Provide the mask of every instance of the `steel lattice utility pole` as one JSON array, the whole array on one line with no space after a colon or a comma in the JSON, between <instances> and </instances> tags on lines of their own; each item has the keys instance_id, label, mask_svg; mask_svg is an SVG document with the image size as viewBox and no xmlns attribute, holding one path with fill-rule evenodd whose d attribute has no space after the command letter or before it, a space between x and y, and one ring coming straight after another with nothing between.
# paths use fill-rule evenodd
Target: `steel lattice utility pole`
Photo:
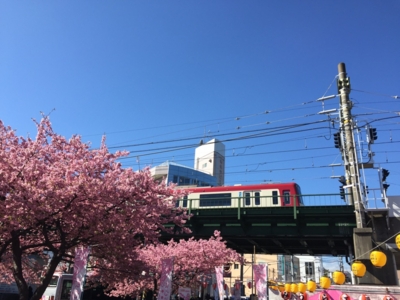
<instances>
[{"instance_id":1,"label":"steel lattice utility pole","mask_svg":"<svg viewBox=\"0 0 400 300\"><path fill-rule=\"evenodd\" d=\"M340 127L343 139L342 155L345 164L346 180L346 185L351 191L350 195L348 196L349 204L354 205L356 212L357 228L363 228L365 223L364 207L361 201L360 184L358 163L353 132L353 125L354 125L351 113L352 103L349 98L350 90L350 80L347 76L345 65L344 63L339 63L338 68L338 81L337 79L338 90L340 94Z\"/></svg>"}]
</instances>

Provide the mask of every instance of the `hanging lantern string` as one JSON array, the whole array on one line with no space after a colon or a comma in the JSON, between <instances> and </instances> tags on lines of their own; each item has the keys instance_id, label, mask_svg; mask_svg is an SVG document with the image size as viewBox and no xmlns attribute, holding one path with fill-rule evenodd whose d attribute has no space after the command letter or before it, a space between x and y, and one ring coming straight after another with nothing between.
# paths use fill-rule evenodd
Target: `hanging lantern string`
<instances>
[{"instance_id":1,"label":"hanging lantern string","mask_svg":"<svg viewBox=\"0 0 400 300\"><path fill-rule=\"evenodd\" d=\"M362 257L367 254L371 251L378 248L389 240L393 238L397 235L400 234L400 231L390 237L386 240L382 242L368 251L369 252L364 253L361 255L359 256ZM355 258L351 260L350 259L350 263L351 263L359 259L360 258Z\"/></svg>"}]
</instances>

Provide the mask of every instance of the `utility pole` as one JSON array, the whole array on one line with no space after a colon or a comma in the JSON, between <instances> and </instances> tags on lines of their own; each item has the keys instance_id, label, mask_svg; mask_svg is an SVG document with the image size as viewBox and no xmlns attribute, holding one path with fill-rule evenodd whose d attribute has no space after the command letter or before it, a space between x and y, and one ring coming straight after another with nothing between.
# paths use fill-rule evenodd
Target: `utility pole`
<instances>
[{"instance_id":1,"label":"utility pole","mask_svg":"<svg viewBox=\"0 0 400 300\"><path fill-rule=\"evenodd\" d=\"M340 95L340 128L342 132L342 136L344 140L342 152L345 164L345 171L346 187L350 188L349 204L355 206L356 214L357 228L363 228L365 224L364 207L361 201L361 199L358 160L357 160L355 143L353 129L354 124L351 112L352 104L349 98L350 90L350 80L347 76L345 64L343 63L339 63L338 68L338 77L337 84Z\"/></svg>"},{"instance_id":2,"label":"utility pole","mask_svg":"<svg viewBox=\"0 0 400 300\"><path fill-rule=\"evenodd\" d=\"M369 253L372 248L372 228L366 226L365 217L365 208L362 202L361 192L359 164L356 152L356 145L354 137L354 123L351 112L352 107L352 103L349 98L350 90L350 80L347 76L345 65L344 63L339 63L338 68L338 77L337 84L340 97L340 129L342 140L342 146L341 148L342 156L345 166L345 184L344 188L350 189L349 204L354 205L355 209L357 228L353 229L354 254L356 259L362 261L366 267L366 276L357 279L358 284L384 284L393 285L397 284L395 278L397 278L395 270L393 267L393 254L388 250L384 250L385 253L392 262L379 269L373 266L369 258Z\"/></svg>"}]
</instances>

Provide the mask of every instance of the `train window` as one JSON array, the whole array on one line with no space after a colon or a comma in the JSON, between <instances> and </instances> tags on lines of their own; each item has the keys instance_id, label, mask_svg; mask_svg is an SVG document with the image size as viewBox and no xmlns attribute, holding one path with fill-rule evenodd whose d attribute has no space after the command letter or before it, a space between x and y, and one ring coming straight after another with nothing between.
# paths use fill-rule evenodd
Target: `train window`
<instances>
[{"instance_id":1,"label":"train window","mask_svg":"<svg viewBox=\"0 0 400 300\"><path fill-rule=\"evenodd\" d=\"M201 194L200 197L200 202L199 206L201 207L214 206L231 206L231 193L222 193L220 194Z\"/></svg>"},{"instance_id":2,"label":"train window","mask_svg":"<svg viewBox=\"0 0 400 300\"><path fill-rule=\"evenodd\" d=\"M254 197L255 195L255 205L260 205L260 192L255 192Z\"/></svg>"},{"instance_id":3,"label":"train window","mask_svg":"<svg viewBox=\"0 0 400 300\"><path fill-rule=\"evenodd\" d=\"M277 205L278 203L278 192L276 191L272 191L272 195L273 205Z\"/></svg>"},{"instance_id":4,"label":"train window","mask_svg":"<svg viewBox=\"0 0 400 300\"><path fill-rule=\"evenodd\" d=\"M245 197L245 205L251 205L251 196L249 192L245 192L247 193L244 193Z\"/></svg>"},{"instance_id":5,"label":"train window","mask_svg":"<svg viewBox=\"0 0 400 300\"><path fill-rule=\"evenodd\" d=\"M286 204L290 204L291 200L290 202L290 192L289 190L284 190L283 192L284 198L284 202L285 206Z\"/></svg>"},{"instance_id":6,"label":"train window","mask_svg":"<svg viewBox=\"0 0 400 300\"><path fill-rule=\"evenodd\" d=\"M187 204L188 200L187 202L188 197L186 196L185 195L183 199L182 203L183 201L182 207L187 207Z\"/></svg>"}]
</instances>

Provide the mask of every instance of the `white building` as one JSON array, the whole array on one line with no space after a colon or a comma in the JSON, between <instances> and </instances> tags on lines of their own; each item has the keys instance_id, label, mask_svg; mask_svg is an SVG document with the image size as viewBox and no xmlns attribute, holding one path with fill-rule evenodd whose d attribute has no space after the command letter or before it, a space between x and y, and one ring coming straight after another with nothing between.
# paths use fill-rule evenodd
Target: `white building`
<instances>
[{"instance_id":1,"label":"white building","mask_svg":"<svg viewBox=\"0 0 400 300\"><path fill-rule=\"evenodd\" d=\"M322 258L318 256L300 255L296 255L296 256L299 260L299 269L300 275L299 275L301 283L302 282L306 282L310 279L316 281L314 282L319 282L323 271Z\"/></svg>"},{"instance_id":2,"label":"white building","mask_svg":"<svg viewBox=\"0 0 400 300\"><path fill-rule=\"evenodd\" d=\"M195 166L193 169L189 167L172 162L167 161L150 169L151 174L155 180L160 181L164 180L168 184L172 182L180 186L221 186L224 184L225 166L225 148L224 144L214 138L213 140L201 145L195 149Z\"/></svg>"},{"instance_id":3,"label":"white building","mask_svg":"<svg viewBox=\"0 0 400 300\"><path fill-rule=\"evenodd\" d=\"M216 177L218 186L224 186L225 166L225 147L223 143L216 139L214 139L200 146L195 149L195 154L194 169L211 175Z\"/></svg>"}]
</instances>

